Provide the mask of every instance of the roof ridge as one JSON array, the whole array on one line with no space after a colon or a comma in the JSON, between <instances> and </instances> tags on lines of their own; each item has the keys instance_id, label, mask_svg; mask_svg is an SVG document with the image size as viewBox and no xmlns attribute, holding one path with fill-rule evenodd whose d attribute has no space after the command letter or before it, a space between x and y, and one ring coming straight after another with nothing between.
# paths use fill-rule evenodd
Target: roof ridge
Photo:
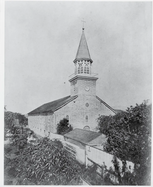
<instances>
[{"instance_id":1,"label":"roof ridge","mask_svg":"<svg viewBox=\"0 0 153 187\"><path fill-rule=\"evenodd\" d=\"M113 112L116 114L115 110L109 105L100 98L97 96L95 97L103 103L103 104Z\"/></svg>"},{"instance_id":2,"label":"roof ridge","mask_svg":"<svg viewBox=\"0 0 153 187\"><path fill-rule=\"evenodd\" d=\"M63 106L64 106L70 102L78 97L77 95L75 96L70 96L70 95L65 97L49 102L44 104L31 111L28 113L29 115L32 114L37 114L49 112L53 112L57 110Z\"/></svg>"},{"instance_id":3,"label":"roof ridge","mask_svg":"<svg viewBox=\"0 0 153 187\"><path fill-rule=\"evenodd\" d=\"M99 132L93 131L84 129L76 128L73 130L77 129L82 131L86 131L96 133L102 134ZM71 132L71 131L70 130L70 132Z\"/></svg>"},{"instance_id":4,"label":"roof ridge","mask_svg":"<svg viewBox=\"0 0 153 187\"><path fill-rule=\"evenodd\" d=\"M70 97L70 95L65 97L49 102L45 103L39 106L33 110L28 113L28 114L37 109L46 105L47 104L51 103L55 101L57 101L61 99L63 99L67 97Z\"/></svg>"},{"instance_id":5,"label":"roof ridge","mask_svg":"<svg viewBox=\"0 0 153 187\"><path fill-rule=\"evenodd\" d=\"M101 136L101 133L96 132L92 131L90 131L83 129L82 129L77 128L73 130L65 134L64 133L64 137L66 137L72 139L76 141L87 145L92 141L98 137Z\"/></svg>"},{"instance_id":6,"label":"roof ridge","mask_svg":"<svg viewBox=\"0 0 153 187\"><path fill-rule=\"evenodd\" d=\"M74 95L76 96L70 96L70 98L73 98L71 100L56 108L55 107L55 111L66 105L78 97L78 95Z\"/></svg>"},{"instance_id":7,"label":"roof ridge","mask_svg":"<svg viewBox=\"0 0 153 187\"><path fill-rule=\"evenodd\" d=\"M47 104L58 101L59 100L61 100L65 98L72 97L70 96L71 95L67 96L54 100L43 104L42 106L46 104Z\"/></svg>"}]
</instances>

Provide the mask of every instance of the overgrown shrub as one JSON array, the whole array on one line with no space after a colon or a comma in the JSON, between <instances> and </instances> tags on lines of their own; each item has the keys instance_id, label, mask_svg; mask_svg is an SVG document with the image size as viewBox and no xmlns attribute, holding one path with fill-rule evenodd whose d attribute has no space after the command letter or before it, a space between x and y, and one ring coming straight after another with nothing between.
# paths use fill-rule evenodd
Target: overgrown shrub
<instances>
[{"instance_id":1,"label":"overgrown shrub","mask_svg":"<svg viewBox=\"0 0 153 187\"><path fill-rule=\"evenodd\" d=\"M65 118L61 120L60 121L57 125L57 133L62 135L71 131L72 130L73 130L72 126L69 124L69 120Z\"/></svg>"},{"instance_id":2,"label":"overgrown shrub","mask_svg":"<svg viewBox=\"0 0 153 187\"><path fill-rule=\"evenodd\" d=\"M128 160L131 161L137 165L138 164L141 166L135 170L135 174L136 184L143 185L150 185L151 179L151 174L150 176L151 170L151 105L148 105L146 101L143 102L143 103L139 105L137 103L135 107L131 106L124 112L117 114L113 116L101 116L99 119L99 129L101 132L106 134L107 138L107 142L104 147L105 151L110 153L114 155L120 159L124 161ZM130 180L133 181L133 179Z\"/></svg>"},{"instance_id":3,"label":"overgrown shrub","mask_svg":"<svg viewBox=\"0 0 153 187\"><path fill-rule=\"evenodd\" d=\"M57 141L58 140L52 141L47 138L45 138L38 141L37 145L27 145L19 156L13 159L8 163L7 162L7 167L11 167L11 169L13 168L16 178L19 178L18 183L18 184L22 185L26 183L41 184L41 185L45 184L52 185L61 185L59 184L65 185L69 183L73 178L74 177L81 173L82 169L80 164L77 161L70 158L66 151L65 151L61 142Z\"/></svg>"}]
</instances>

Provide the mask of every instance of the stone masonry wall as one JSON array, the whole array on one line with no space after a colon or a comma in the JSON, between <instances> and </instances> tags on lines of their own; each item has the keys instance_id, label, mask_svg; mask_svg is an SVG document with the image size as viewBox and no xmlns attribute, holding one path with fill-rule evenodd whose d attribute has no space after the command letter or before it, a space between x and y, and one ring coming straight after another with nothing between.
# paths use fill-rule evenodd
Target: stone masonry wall
<instances>
[{"instance_id":1,"label":"stone masonry wall","mask_svg":"<svg viewBox=\"0 0 153 187\"><path fill-rule=\"evenodd\" d=\"M83 129L87 125L90 129L95 131L98 124L97 122L97 118L101 115L108 115L112 114L113 115L114 113L102 104L96 97L97 96L89 95L79 95L76 99L64 106L59 109L52 114L42 115L43 114L37 115L28 116L28 122L29 126L33 131L42 136L48 136L50 132L51 133L56 133L57 124L64 118L69 117L69 121L73 128L79 128Z\"/></svg>"},{"instance_id":2,"label":"stone masonry wall","mask_svg":"<svg viewBox=\"0 0 153 187\"><path fill-rule=\"evenodd\" d=\"M79 128L83 129L85 126L89 126L90 128L90 130L96 130L97 124L97 119L99 116L100 115L108 115L112 114L113 115L114 113L102 104L96 97L97 96L83 95L79 95L76 99L60 109L55 112L56 118L56 124L62 119L68 115L69 117L69 121L73 128Z\"/></svg>"},{"instance_id":3,"label":"stone masonry wall","mask_svg":"<svg viewBox=\"0 0 153 187\"><path fill-rule=\"evenodd\" d=\"M49 114L47 115L36 115L28 116L28 122L29 128L35 132L37 134L43 136L48 136L48 133L51 132L55 133L56 131L54 123L55 125L55 115L53 114Z\"/></svg>"},{"instance_id":4,"label":"stone masonry wall","mask_svg":"<svg viewBox=\"0 0 153 187\"><path fill-rule=\"evenodd\" d=\"M91 79L87 80L87 79L82 80L79 78L80 79L76 79L71 82L71 96L78 95L82 95L80 94L87 95L96 95L96 80L89 80ZM89 90L87 91L86 89L88 86Z\"/></svg>"}]
</instances>

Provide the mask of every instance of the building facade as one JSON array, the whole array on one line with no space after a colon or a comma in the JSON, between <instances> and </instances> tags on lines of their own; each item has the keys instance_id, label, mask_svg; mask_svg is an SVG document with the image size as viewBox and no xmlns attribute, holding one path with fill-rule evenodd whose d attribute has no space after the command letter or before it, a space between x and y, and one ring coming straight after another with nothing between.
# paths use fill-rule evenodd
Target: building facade
<instances>
[{"instance_id":1,"label":"building facade","mask_svg":"<svg viewBox=\"0 0 153 187\"><path fill-rule=\"evenodd\" d=\"M81 38L75 60L74 61L74 73L70 76L69 80L70 84L70 95L66 97L47 103L43 105L28 113L28 121L29 127L37 133L43 136L47 136L51 133L56 133L57 123L64 118L69 119L69 123L72 125L73 129L77 128L90 130L95 131L97 127L97 120L100 115L113 115L116 113L115 110L106 103L96 95L96 82L98 79L97 74L92 73L92 66L93 62L90 55L83 28Z\"/></svg>"}]
</instances>

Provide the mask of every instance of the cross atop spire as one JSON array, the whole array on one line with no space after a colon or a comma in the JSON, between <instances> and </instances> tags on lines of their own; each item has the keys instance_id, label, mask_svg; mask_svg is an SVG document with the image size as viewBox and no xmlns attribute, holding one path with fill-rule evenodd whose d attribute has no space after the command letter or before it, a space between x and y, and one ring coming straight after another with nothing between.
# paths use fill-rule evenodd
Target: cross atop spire
<instances>
[{"instance_id":1,"label":"cross atop spire","mask_svg":"<svg viewBox=\"0 0 153 187\"><path fill-rule=\"evenodd\" d=\"M84 28L82 28L82 33L79 45L77 52L76 57L74 61L75 62L79 60L86 60L91 62L92 64L92 59L91 59L87 43L84 32Z\"/></svg>"}]
</instances>

